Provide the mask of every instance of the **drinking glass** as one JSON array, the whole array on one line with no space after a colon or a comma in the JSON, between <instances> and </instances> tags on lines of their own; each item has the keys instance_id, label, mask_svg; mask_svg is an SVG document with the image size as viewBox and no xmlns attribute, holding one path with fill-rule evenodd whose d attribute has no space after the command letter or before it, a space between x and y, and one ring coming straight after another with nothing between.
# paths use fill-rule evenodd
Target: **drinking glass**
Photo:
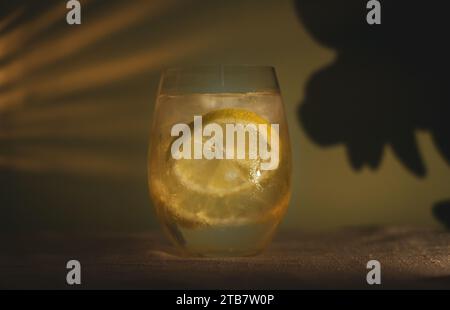
<instances>
[{"instance_id":1,"label":"drinking glass","mask_svg":"<svg viewBox=\"0 0 450 310\"><path fill-rule=\"evenodd\" d=\"M155 206L157 216L169 238L182 254L200 256L246 256L258 254L269 244L287 208L291 192L291 152L285 113L274 68L266 66L225 66L221 65L165 69L161 77L154 111L148 162L148 176L150 195Z\"/></svg>"}]
</instances>

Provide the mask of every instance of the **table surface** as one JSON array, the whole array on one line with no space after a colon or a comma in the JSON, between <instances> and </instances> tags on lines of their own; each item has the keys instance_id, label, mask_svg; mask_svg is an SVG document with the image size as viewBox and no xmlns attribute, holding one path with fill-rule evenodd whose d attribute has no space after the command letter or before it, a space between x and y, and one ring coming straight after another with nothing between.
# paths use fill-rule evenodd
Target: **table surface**
<instances>
[{"instance_id":1,"label":"table surface","mask_svg":"<svg viewBox=\"0 0 450 310\"><path fill-rule=\"evenodd\" d=\"M287 289L402 288L437 288L450 289L450 233L445 231L399 227L348 229L326 233L309 233L290 231L279 232L270 247L263 254L253 257L221 258L178 257L159 231L135 234L64 235L51 233L41 234L4 235L0 237L0 289L24 288L52 288L61 289L74 287L66 285L66 262L72 259L80 260L82 269L82 284L77 288L152 289ZM381 286L371 286L366 283L367 261L377 259L381 264Z\"/></svg>"}]
</instances>

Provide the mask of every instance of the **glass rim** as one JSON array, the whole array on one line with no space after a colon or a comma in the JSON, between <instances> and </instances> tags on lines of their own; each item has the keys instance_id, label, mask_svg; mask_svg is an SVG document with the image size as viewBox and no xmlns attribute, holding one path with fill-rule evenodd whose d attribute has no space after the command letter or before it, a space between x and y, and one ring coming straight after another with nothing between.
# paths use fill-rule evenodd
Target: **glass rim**
<instances>
[{"instance_id":1,"label":"glass rim","mask_svg":"<svg viewBox=\"0 0 450 310\"><path fill-rule=\"evenodd\" d=\"M232 64L201 64L199 65L191 65L170 67L162 70L158 94L179 94L202 93L236 93L259 92L280 92L275 67L270 65Z\"/></svg>"},{"instance_id":2,"label":"glass rim","mask_svg":"<svg viewBox=\"0 0 450 310\"><path fill-rule=\"evenodd\" d=\"M212 69L217 68L217 69L221 68L236 69L260 69L271 70L276 71L276 70L275 66L271 65L263 65L243 64L200 64L196 65L184 65L168 67L162 69L161 71L161 75L163 75L168 72L174 71L185 71L197 69L205 69L207 68Z\"/></svg>"}]
</instances>

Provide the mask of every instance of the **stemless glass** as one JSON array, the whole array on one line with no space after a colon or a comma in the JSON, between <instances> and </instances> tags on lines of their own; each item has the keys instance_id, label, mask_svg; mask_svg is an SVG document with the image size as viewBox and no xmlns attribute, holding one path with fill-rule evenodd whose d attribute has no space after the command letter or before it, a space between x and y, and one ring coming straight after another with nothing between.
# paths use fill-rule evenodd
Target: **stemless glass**
<instances>
[{"instance_id":1,"label":"stemless glass","mask_svg":"<svg viewBox=\"0 0 450 310\"><path fill-rule=\"evenodd\" d=\"M167 234L182 254L201 256L244 256L258 254L268 245L287 208L291 192L291 151L285 114L274 68L263 66L198 66L194 67L168 69L162 74L154 112L149 153L148 178L151 197L155 205L158 218Z\"/></svg>"}]
</instances>

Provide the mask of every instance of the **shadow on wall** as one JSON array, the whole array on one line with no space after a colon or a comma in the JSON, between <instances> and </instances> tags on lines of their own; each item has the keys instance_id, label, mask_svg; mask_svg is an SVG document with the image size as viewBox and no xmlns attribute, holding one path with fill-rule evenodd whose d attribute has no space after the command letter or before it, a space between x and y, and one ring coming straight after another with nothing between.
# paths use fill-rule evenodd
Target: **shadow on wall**
<instances>
[{"instance_id":1,"label":"shadow on wall","mask_svg":"<svg viewBox=\"0 0 450 310\"><path fill-rule=\"evenodd\" d=\"M160 69L167 63L175 62L202 47L192 37L193 33L201 41L202 35L190 30L197 24L191 21L197 7L185 7L189 4L171 0L141 0L125 1L82 0L82 26L68 26L65 20L67 11L65 1L55 0L39 1L21 0L1 2L0 7L0 231L53 230L85 231L90 230L139 230L153 228L156 224L147 189L147 152L149 125ZM186 15L186 32L181 32L170 25ZM166 32L152 31L165 27Z\"/></svg>"},{"instance_id":2,"label":"shadow on wall","mask_svg":"<svg viewBox=\"0 0 450 310\"><path fill-rule=\"evenodd\" d=\"M417 4L413 1L381 1L381 25L367 25L366 16L366 0L349 0L344 2L332 0L295 0L298 16L306 28L318 42L337 51L337 56L334 62L314 74L307 83L305 98L298 111L300 121L305 131L313 141L324 147L340 144L345 145L351 166L357 171L366 165L377 170L382 160L383 148L388 144L405 168L420 179L427 175L427 168L421 157L415 138L416 130L426 130L431 133L436 147L446 162L450 164L450 119L448 78L450 49L446 11L435 2ZM434 215L450 229L450 201L442 201L434 207Z\"/></svg>"}]
</instances>

